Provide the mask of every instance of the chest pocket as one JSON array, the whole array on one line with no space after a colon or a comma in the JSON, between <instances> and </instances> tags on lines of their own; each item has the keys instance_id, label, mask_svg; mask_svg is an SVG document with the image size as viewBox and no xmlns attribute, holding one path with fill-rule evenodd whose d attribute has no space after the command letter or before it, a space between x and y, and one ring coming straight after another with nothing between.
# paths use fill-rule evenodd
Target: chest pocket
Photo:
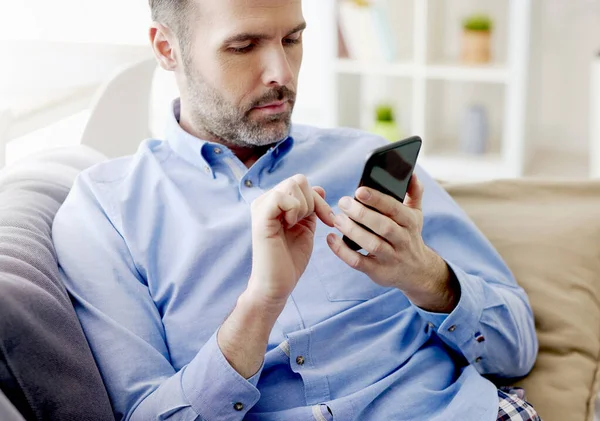
<instances>
[{"instance_id":1,"label":"chest pocket","mask_svg":"<svg viewBox=\"0 0 600 421\"><path fill-rule=\"evenodd\" d=\"M391 290L391 288L382 287L373 282L369 277L361 272L354 270L334 254L329 247L326 240L327 235L332 232L339 236L339 232L320 223L317 231L312 258L316 272L330 301L366 301L385 293Z\"/></svg>"}]
</instances>

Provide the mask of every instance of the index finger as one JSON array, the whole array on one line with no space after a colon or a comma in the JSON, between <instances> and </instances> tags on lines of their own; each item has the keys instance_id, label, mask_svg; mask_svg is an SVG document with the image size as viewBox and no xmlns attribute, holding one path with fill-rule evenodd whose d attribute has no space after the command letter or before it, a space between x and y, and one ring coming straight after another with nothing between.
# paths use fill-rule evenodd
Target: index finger
<instances>
[{"instance_id":1,"label":"index finger","mask_svg":"<svg viewBox=\"0 0 600 421\"><path fill-rule=\"evenodd\" d=\"M335 216L332 209L326 201L324 197L325 197L325 191L320 187L313 187L313 193L315 209L315 213L322 222L331 227L335 226L334 225Z\"/></svg>"},{"instance_id":2,"label":"index finger","mask_svg":"<svg viewBox=\"0 0 600 421\"><path fill-rule=\"evenodd\" d=\"M388 195L380 192L374 189L362 186L356 192L356 198L362 203L376 210L391 219L399 225L407 228L413 224L413 217L410 211L403 203Z\"/></svg>"}]
</instances>

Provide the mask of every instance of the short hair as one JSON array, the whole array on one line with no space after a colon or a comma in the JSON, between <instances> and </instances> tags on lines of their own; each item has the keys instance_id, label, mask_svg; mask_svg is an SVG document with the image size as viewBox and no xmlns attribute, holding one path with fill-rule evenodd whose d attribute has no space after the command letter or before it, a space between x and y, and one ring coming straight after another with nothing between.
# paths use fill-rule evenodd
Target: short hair
<instances>
[{"instance_id":1,"label":"short hair","mask_svg":"<svg viewBox=\"0 0 600 421\"><path fill-rule=\"evenodd\" d=\"M192 12L193 0L148 0L151 11L152 20L159 22L169 27L176 35L183 44L189 41L189 23L188 21L190 12Z\"/></svg>"}]
</instances>

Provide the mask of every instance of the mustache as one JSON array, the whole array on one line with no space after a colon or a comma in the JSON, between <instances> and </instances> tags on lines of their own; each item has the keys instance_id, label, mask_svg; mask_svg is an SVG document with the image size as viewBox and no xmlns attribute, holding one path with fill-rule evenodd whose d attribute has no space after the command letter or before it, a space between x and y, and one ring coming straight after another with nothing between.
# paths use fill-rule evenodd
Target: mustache
<instances>
[{"instance_id":1,"label":"mustache","mask_svg":"<svg viewBox=\"0 0 600 421\"><path fill-rule=\"evenodd\" d=\"M287 100L293 104L295 102L296 94L295 92L284 86L280 86L282 87L275 88L271 90L267 93L254 101L251 106L250 109L257 107L260 107L273 102Z\"/></svg>"}]
</instances>

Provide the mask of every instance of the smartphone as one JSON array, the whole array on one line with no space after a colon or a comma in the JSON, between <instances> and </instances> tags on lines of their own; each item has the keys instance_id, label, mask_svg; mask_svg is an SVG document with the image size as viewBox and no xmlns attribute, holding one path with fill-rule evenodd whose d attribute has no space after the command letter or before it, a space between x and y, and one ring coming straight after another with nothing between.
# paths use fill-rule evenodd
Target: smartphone
<instances>
[{"instance_id":1,"label":"smartphone","mask_svg":"<svg viewBox=\"0 0 600 421\"><path fill-rule=\"evenodd\" d=\"M412 175L414 171L419 153L422 145L421 137L415 136L404 140L392 143L376 149L367 157L363 172L358 187L365 186L374 189L390 196L403 203L405 198ZM343 240L352 250L357 251L363 248L344 235ZM359 225L368 231L373 233L373 231L359 223Z\"/></svg>"}]
</instances>

